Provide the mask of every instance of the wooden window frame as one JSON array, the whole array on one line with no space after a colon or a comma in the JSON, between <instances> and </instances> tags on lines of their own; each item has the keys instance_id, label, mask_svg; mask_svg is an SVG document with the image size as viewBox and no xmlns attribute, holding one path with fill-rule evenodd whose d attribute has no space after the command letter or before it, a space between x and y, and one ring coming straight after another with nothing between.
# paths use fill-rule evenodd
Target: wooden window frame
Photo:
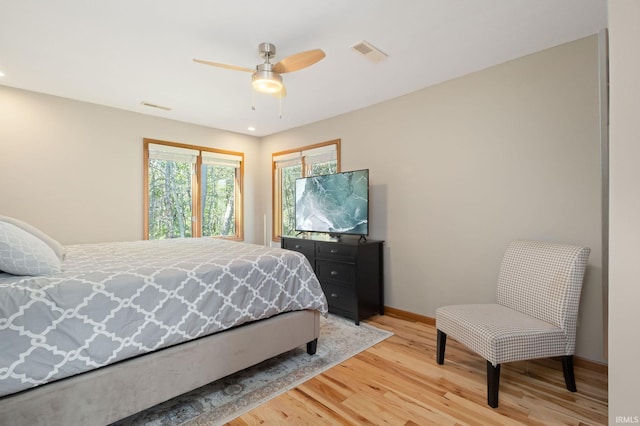
<instances>
[{"instance_id":1,"label":"wooden window frame","mask_svg":"<svg viewBox=\"0 0 640 426\"><path fill-rule=\"evenodd\" d=\"M143 239L149 240L149 144L163 145L222 154L238 156L241 157L240 166L236 172L235 199L235 222L236 236L219 236L211 237L239 241L244 241L244 216L243 203L244 189L244 153L240 152L219 149L173 142L144 138L143 141ZM202 237L202 223L200 183L202 171L202 156L198 155L195 166L195 171L196 179L192 186L192 207L195 221L192 221L192 237Z\"/></svg>"},{"instance_id":2,"label":"wooden window frame","mask_svg":"<svg viewBox=\"0 0 640 426\"><path fill-rule=\"evenodd\" d=\"M272 153L272 236L271 240L274 242L280 242L282 229L282 201L281 197L282 187L282 183L277 180L277 171L275 158L281 156L314 149L336 144L336 168L337 172L341 172L341 148L340 150L341 139L336 139L328 141L301 147ZM304 176L306 169L304 161L304 157L302 157L302 171Z\"/></svg>"}]
</instances>

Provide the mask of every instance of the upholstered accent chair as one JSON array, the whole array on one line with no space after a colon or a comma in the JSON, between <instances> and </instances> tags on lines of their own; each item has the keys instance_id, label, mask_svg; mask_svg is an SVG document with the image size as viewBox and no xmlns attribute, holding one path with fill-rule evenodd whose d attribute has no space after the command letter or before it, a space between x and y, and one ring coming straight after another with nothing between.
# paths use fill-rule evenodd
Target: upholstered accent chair
<instances>
[{"instance_id":1,"label":"upholstered accent chair","mask_svg":"<svg viewBox=\"0 0 640 426\"><path fill-rule=\"evenodd\" d=\"M437 344L437 363L443 365L447 335L463 344L487 360L487 402L493 408L498 407L498 395L501 363L551 357L561 357L566 387L569 391L576 392L576 387L573 367L579 299L590 248L552 243L532 241L515 241L509 245L501 264L497 288L497 304L471 304L440 307L436 312Z\"/></svg>"}]
</instances>

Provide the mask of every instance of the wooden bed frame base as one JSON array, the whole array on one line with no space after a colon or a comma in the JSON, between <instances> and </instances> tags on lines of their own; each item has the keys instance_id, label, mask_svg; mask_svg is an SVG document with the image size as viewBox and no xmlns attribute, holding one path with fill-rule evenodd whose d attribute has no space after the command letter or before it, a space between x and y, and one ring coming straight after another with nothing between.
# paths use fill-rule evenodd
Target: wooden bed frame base
<instances>
[{"instance_id":1,"label":"wooden bed frame base","mask_svg":"<svg viewBox=\"0 0 640 426\"><path fill-rule=\"evenodd\" d=\"M307 310L286 313L267 319L258 321L185 343L51 383L0 398L0 425L79 425L100 424L105 425L207 384L218 379L305 344L310 355L315 353L319 331L319 312Z\"/></svg>"}]
</instances>

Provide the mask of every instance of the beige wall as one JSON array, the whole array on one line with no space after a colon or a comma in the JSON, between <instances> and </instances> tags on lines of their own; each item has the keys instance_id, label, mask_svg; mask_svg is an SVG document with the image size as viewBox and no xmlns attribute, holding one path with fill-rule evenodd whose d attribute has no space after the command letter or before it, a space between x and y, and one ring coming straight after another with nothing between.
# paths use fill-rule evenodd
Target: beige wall
<instances>
[{"instance_id":1,"label":"beige wall","mask_svg":"<svg viewBox=\"0 0 640 426\"><path fill-rule=\"evenodd\" d=\"M591 246L592 250L582 301L577 354L590 360L603 361L602 330L600 191L596 37L591 37L516 60L359 111L258 140L256 138L17 89L0 86L0 214L24 218L66 244L101 241L134 240L142 237L142 137L245 151L245 241L263 243L263 219L271 232L271 152L338 138L342 140L343 170L366 168L371 169L371 237L385 239L385 305L434 317L436 307L450 303L493 301L497 270L507 242L515 238L548 239Z\"/></svg>"},{"instance_id":2,"label":"beige wall","mask_svg":"<svg viewBox=\"0 0 640 426\"><path fill-rule=\"evenodd\" d=\"M67 99L0 86L0 215L15 216L38 226L65 244L105 241L141 240L143 219L142 178L142 141L144 137L245 152L245 209L251 213L255 208L255 194L256 168L259 146L257 138ZM253 215L249 214L245 223L245 232L249 242L255 233Z\"/></svg>"},{"instance_id":3,"label":"beige wall","mask_svg":"<svg viewBox=\"0 0 640 426\"><path fill-rule=\"evenodd\" d=\"M609 316L609 423L640 423L640 407L638 403L640 392L640 341L637 330L640 323L640 280L637 266L640 259L640 79L640 52L637 46L640 35L640 2L633 0L617 0L609 2L610 80L610 221Z\"/></svg>"},{"instance_id":4,"label":"beige wall","mask_svg":"<svg viewBox=\"0 0 640 426\"><path fill-rule=\"evenodd\" d=\"M433 317L437 307L447 304L493 301L498 268L507 243L519 237L588 245L592 250L582 297L577 354L583 358L603 362L601 250L601 174L599 146L597 37L593 36L506 63L355 112L264 138L260 174L267 173L270 152L338 138L342 139L342 170L369 168L371 187L371 237L385 240L385 305ZM264 211L270 211L270 197L263 197ZM269 182L264 181L260 192L267 195Z\"/></svg>"}]
</instances>

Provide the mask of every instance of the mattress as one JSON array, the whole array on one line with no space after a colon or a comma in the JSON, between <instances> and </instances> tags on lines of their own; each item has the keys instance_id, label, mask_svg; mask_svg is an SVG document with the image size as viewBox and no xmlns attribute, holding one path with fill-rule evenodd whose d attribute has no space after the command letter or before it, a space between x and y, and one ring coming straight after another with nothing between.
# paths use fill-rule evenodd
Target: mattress
<instances>
[{"instance_id":1,"label":"mattress","mask_svg":"<svg viewBox=\"0 0 640 426\"><path fill-rule=\"evenodd\" d=\"M209 238L74 245L67 246L61 274L36 277L22 277L0 274L0 397L129 358L288 311L314 309L326 315L327 303L319 283L306 258L298 253L281 249Z\"/></svg>"}]
</instances>

